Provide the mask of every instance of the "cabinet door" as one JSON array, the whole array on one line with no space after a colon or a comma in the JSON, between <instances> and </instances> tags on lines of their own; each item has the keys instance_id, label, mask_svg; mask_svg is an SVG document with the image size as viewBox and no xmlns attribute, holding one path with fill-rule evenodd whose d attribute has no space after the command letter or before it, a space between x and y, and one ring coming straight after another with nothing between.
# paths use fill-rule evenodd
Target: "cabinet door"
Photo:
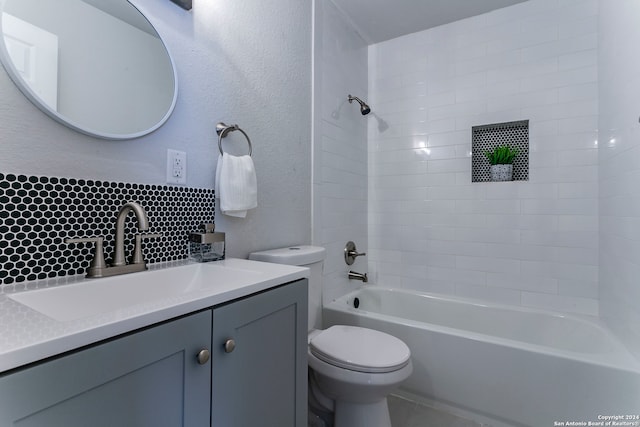
<instances>
[{"instance_id":1,"label":"cabinet door","mask_svg":"<svg viewBox=\"0 0 640 427\"><path fill-rule=\"evenodd\" d=\"M0 425L27 427L145 427L208 426L210 421L210 385L211 361L200 366L195 357L202 348L210 348L211 330L211 309L131 334L0 377Z\"/></svg>"},{"instance_id":2,"label":"cabinet door","mask_svg":"<svg viewBox=\"0 0 640 427\"><path fill-rule=\"evenodd\" d=\"M213 360L212 385L212 427L302 427L307 425L307 283L306 278L214 309L212 355ZM229 353L224 344L233 339L235 346Z\"/></svg>"}]
</instances>

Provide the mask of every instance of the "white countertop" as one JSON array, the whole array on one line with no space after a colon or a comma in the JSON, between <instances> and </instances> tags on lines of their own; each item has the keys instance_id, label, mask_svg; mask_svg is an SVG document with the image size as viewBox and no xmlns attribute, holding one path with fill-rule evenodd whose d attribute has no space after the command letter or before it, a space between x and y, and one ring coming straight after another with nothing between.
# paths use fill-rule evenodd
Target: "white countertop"
<instances>
[{"instance_id":1,"label":"white countertop","mask_svg":"<svg viewBox=\"0 0 640 427\"><path fill-rule=\"evenodd\" d=\"M305 268L238 259L228 259L209 263L194 263L182 262L151 266L150 271L128 274L127 279L138 277L148 279L160 274L180 277L182 273L191 280L189 286L183 286L184 290L170 297L150 295L143 303L139 298L131 304L126 303L116 309L109 308L101 312L69 320L56 320L14 300L9 296L21 292L71 285L84 285L88 286L99 281L118 280L114 277L105 279L63 278L0 286L0 372L8 370L147 326L204 309L296 280L309 277L309 270Z\"/></svg>"}]
</instances>

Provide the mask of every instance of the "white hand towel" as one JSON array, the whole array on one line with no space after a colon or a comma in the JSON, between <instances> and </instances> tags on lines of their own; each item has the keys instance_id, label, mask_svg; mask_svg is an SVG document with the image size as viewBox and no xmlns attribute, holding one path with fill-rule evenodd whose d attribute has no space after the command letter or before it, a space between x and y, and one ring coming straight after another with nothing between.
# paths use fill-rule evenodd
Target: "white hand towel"
<instances>
[{"instance_id":1,"label":"white hand towel","mask_svg":"<svg viewBox=\"0 0 640 427\"><path fill-rule=\"evenodd\" d=\"M231 216L245 218L247 210L257 207L257 182L255 168L252 159L249 155L241 156L233 156L227 153L218 157L216 172L215 191L216 196L220 201L220 208L222 213Z\"/></svg>"}]
</instances>

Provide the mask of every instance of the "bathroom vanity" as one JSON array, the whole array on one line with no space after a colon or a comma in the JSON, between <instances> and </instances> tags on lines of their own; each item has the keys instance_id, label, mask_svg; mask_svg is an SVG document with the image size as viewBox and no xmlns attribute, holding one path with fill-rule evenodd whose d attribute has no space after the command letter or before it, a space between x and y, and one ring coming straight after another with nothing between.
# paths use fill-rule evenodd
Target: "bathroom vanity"
<instances>
[{"instance_id":1,"label":"bathroom vanity","mask_svg":"<svg viewBox=\"0 0 640 427\"><path fill-rule=\"evenodd\" d=\"M255 425L281 427L306 425L307 386L307 269L241 260L227 260L130 275L141 277L157 273L157 278L175 275L177 269L183 269L190 282L184 293L147 301L130 307L73 320L61 321L50 318L49 338L41 331L35 331L31 344L12 344L6 339L0 342L0 361L4 372L0 374L0 425L43 426L200 426L211 425L230 427ZM12 321L5 309L13 310L14 324L2 328L42 325L39 312L13 301L10 293L0 294L0 307L5 307L0 322ZM36 360L28 360L29 349L38 354L48 351L54 353ZM111 336L90 343L94 338L118 330Z\"/></svg>"}]
</instances>

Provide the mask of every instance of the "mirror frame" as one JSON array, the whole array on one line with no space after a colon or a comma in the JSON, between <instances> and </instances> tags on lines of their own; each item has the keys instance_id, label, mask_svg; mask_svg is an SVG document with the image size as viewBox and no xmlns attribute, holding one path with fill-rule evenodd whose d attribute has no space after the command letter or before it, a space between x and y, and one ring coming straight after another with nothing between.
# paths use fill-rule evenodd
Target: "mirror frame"
<instances>
[{"instance_id":1,"label":"mirror frame","mask_svg":"<svg viewBox=\"0 0 640 427\"><path fill-rule=\"evenodd\" d=\"M12 81L20 90L24 96L43 112L59 123L83 134L103 139L112 140L125 140L138 138L144 136L153 132L159 128L166 122L173 112L177 101L178 91L178 79L176 65L167 45L161 35L144 13L129 0L121 0L126 2L146 19L158 36L163 45L172 67L174 83L174 91L171 104L167 110L166 114L152 127L133 133L126 134L108 133L94 130L87 128L54 110L45 103L41 99L22 78L17 70L10 57L4 42L4 32L2 22L2 15L5 4L8 0L0 0L0 38L0 61Z\"/></svg>"}]
</instances>

